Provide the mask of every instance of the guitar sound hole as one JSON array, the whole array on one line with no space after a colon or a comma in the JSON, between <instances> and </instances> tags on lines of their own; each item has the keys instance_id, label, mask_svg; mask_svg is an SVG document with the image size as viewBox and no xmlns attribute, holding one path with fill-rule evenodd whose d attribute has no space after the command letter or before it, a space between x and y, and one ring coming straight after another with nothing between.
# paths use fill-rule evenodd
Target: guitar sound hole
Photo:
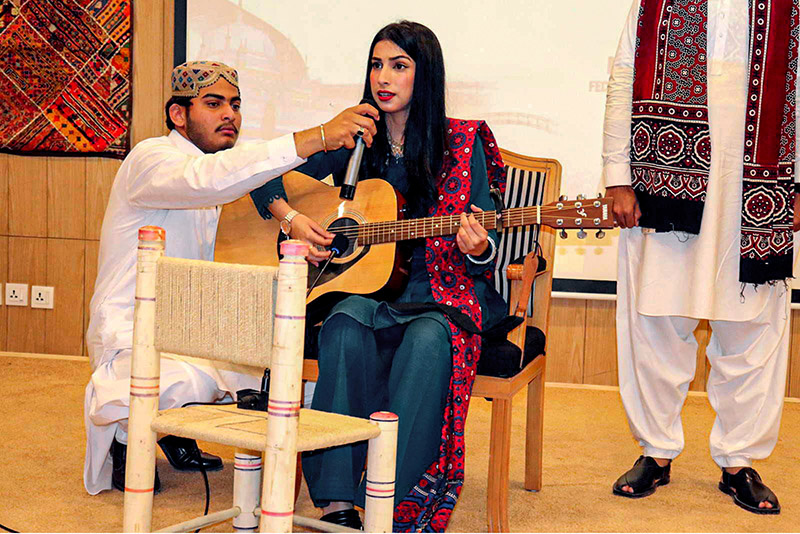
<instances>
[{"instance_id":1,"label":"guitar sound hole","mask_svg":"<svg viewBox=\"0 0 800 534\"><path fill-rule=\"evenodd\" d=\"M348 239L347 249L341 253L339 257L347 257L353 253L358 246L357 237L357 231L359 224L357 220L347 217L334 220L327 228L329 232L344 234Z\"/></svg>"}]
</instances>

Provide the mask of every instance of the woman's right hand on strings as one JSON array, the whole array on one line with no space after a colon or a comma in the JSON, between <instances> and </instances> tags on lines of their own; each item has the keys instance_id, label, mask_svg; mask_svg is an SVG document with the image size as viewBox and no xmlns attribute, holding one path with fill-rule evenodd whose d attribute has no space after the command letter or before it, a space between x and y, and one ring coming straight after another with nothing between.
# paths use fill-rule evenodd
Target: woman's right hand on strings
<instances>
[{"instance_id":1,"label":"woman's right hand on strings","mask_svg":"<svg viewBox=\"0 0 800 534\"><path fill-rule=\"evenodd\" d=\"M294 239L299 239L311 245L308 257L308 261L318 267L320 261L327 259L331 252L328 250L321 250L316 246L323 247L329 246L332 242L334 235L326 230L321 226L310 218L299 212L292 220L291 226L290 237Z\"/></svg>"}]
</instances>

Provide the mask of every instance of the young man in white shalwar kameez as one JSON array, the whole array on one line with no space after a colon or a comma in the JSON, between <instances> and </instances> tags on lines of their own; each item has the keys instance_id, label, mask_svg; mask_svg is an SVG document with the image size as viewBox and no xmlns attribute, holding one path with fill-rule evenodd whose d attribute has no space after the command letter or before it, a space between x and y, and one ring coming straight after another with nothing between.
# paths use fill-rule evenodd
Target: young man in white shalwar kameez
<instances>
[{"instance_id":1,"label":"young man in white shalwar kameez","mask_svg":"<svg viewBox=\"0 0 800 534\"><path fill-rule=\"evenodd\" d=\"M710 320L712 335L706 352L712 366L707 385L709 400L717 415L710 437L711 456L722 470L719 489L732 496L738 506L755 513L780 513L779 501L752 468L752 460L766 458L776 445L783 402L790 333L790 280L794 261L792 229L798 230L795 163L796 93L798 17L796 0L635 0L620 41L609 84L604 131L603 172L607 196L614 198L614 216L621 229L619 242L617 328L620 391L632 432L644 453L613 485L615 495L643 498L669 482L671 463L685 447L680 412L695 372L697 344L693 332L701 319Z\"/></svg>"},{"instance_id":2,"label":"young man in white shalwar kameez","mask_svg":"<svg viewBox=\"0 0 800 534\"><path fill-rule=\"evenodd\" d=\"M133 321L137 233L141 226L156 225L166 229L168 256L212 261L221 204L228 203L303 163L307 157L319 151L354 146L354 136L358 134L371 146L378 111L366 104L347 109L323 125L268 141L259 140L236 143L242 122L237 71L219 62L201 61L179 65L172 73L172 96L165 108L170 135L144 140L126 158L115 177L102 228L97 275L87 338L93 373L85 391L85 421L87 436L84 483L90 495L114 487L124 491L124 479ZM213 402L244 388L257 388L263 371L176 357L162 357L159 409L177 408L189 402ZM180 470L221 469L220 458L200 452L193 440L168 436L158 441L171 464Z\"/></svg>"}]
</instances>

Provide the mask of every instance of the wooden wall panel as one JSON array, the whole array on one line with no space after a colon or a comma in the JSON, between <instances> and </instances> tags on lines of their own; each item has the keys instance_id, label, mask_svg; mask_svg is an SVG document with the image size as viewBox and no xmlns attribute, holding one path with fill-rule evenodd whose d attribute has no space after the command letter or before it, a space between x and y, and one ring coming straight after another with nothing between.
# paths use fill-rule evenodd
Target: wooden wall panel
<instances>
[{"instance_id":1,"label":"wooden wall panel","mask_svg":"<svg viewBox=\"0 0 800 534\"><path fill-rule=\"evenodd\" d=\"M85 209L81 209L85 201L86 181L87 177L86 168L86 158L52 158L47 158L47 215L48 237L81 239L85 238L86 216Z\"/></svg>"},{"instance_id":2,"label":"wooden wall panel","mask_svg":"<svg viewBox=\"0 0 800 534\"><path fill-rule=\"evenodd\" d=\"M9 156L8 169L9 235L47 237L47 158L43 158L24 156Z\"/></svg>"},{"instance_id":3,"label":"wooden wall panel","mask_svg":"<svg viewBox=\"0 0 800 534\"><path fill-rule=\"evenodd\" d=\"M164 27L163 16L165 8L164 0L145 0L134 3L134 17L133 100L132 141L133 145L146 138L162 135L166 129L162 116L165 102L161 101L166 75L163 71L164 37Z\"/></svg>"},{"instance_id":4,"label":"wooden wall panel","mask_svg":"<svg viewBox=\"0 0 800 534\"><path fill-rule=\"evenodd\" d=\"M607 385L614 386L618 385L617 362L617 353L615 319L616 306L614 301L597 301L586 301L586 316L585 351L582 383L586 384Z\"/></svg>"},{"instance_id":5,"label":"wooden wall panel","mask_svg":"<svg viewBox=\"0 0 800 534\"><path fill-rule=\"evenodd\" d=\"M9 162L10 156L4 154L0 154L0 235L7 235L8 233L9 210L8 201L8 184Z\"/></svg>"},{"instance_id":6,"label":"wooden wall panel","mask_svg":"<svg viewBox=\"0 0 800 534\"><path fill-rule=\"evenodd\" d=\"M696 366L695 377L688 388L692 391L706 391L706 387L708 375L708 369L706 351L711 333L709 322L703 319L699 324L694 333L696 339L698 343L698 348L696 358Z\"/></svg>"},{"instance_id":7,"label":"wooden wall panel","mask_svg":"<svg viewBox=\"0 0 800 534\"><path fill-rule=\"evenodd\" d=\"M584 348L586 317L586 301L567 299L553 299L551 307L551 316L549 328L546 368L546 380L550 382L581 383L583 376Z\"/></svg>"},{"instance_id":8,"label":"wooden wall panel","mask_svg":"<svg viewBox=\"0 0 800 534\"><path fill-rule=\"evenodd\" d=\"M792 332L791 337L789 363L787 373L787 395L793 397L800 397L800 311L794 310L791 317L792 323Z\"/></svg>"},{"instance_id":9,"label":"wooden wall panel","mask_svg":"<svg viewBox=\"0 0 800 534\"><path fill-rule=\"evenodd\" d=\"M163 32L162 47L163 61L162 65L163 81L162 102L165 104L171 96L171 84L167 82L174 66L174 0L164 0L163 9L164 9L163 24ZM186 58L190 60L196 58ZM163 104L162 106L162 114L163 112Z\"/></svg>"},{"instance_id":10,"label":"wooden wall panel","mask_svg":"<svg viewBox=\"0 0 800 534\"><path fill-rule=\"evenodd\" d=\"M55 295L54 309L45 311L45 352L52 354L78 355L83 353L83 317L85 246L83 240L47 239L47 285L59 288Z\"/></svg>"},{"instance_id":11,"label":"wooden wall panel","mask_svg":"<svg viewBox=\"0 0 800 534\"><path fill-rule=\"evenodd\" d=\"M97 275L97 263L99 251L99 241L86 241L85 245L85 268L84 291L84 306L83 317L84 315L83 329L84 335L87 330L90 317L90 304L94 289L95 282ZM84 340L84 347L83 354L88 355L86 342Z\"/></svg>"},{"instance_id":12,"label":"wooden wall panel","mask_svg":"<svg viewBox=\"0 0 800 534\"><path fill-rule=\"evenodd\" d=\"M8 281L14 283L25 283L29 285L43 285L47 275L47 240L37 238L9 237L8 242ZM30 352L41 353L45 352L45 314L48 310L12 306L6 309L8 317L7 325L7 350L14 352Z\"/></svg>"},{"instance_id":13,"label":"wooden wall panel","mask_svg":"<svg viewBox=\"0 0 800 534\"><path fill-rule=\"evenodd\" d=\"M99 240L101 232L102 222L116 173L122 162L118 160L103 158L96 158L88 161L86 171L86 211L85 220L86 224L85 233L85 238Z\"/></svg>"},{"instance_id":14,"label":"wooden wall panel","mask_svg":"<svg viewBox=\"0 0 800 534\"><path fill-rule=\"evenodd\" d=\"M7 347L7 308L4 304L4 298L5 284L7 280L7 272L8 268L7 264L8 256L8 237L0 235L0 284L3 290L0 294L0 351L8 350Z\"/></svg>"}]
</instances>

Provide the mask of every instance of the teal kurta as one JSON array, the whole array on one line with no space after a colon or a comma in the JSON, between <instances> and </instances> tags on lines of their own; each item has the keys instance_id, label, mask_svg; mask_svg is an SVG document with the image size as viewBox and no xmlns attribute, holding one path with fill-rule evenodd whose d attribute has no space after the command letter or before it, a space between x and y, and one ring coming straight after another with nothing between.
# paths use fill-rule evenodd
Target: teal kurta
<instances>
[{"instance_id":1,"label":"teal kurta","mask_svg":"<svg viewBox=\"0 0 800 534\"><path fill-rule=\"evenodd\" d=\"M319 340L319 378L312 405L313 409L365 417L376 411L387 410L399 415L396 503L403 498L438 454L443 413L452 369L449 326L441 312L399 313L384 303L359 296L351 296L339 303L324 321ZM366 443L304 454L303 467L312 500L320 508L332 501L347 501L364 505L363 469L366 456ZM468 272L474 279L475 293L482 308L484 330L506 316L507 306L490 281L481 276L486 267L467 260ZM396 302L434 303L425 262L424 239L414 243L408 284ZM341 149L334 152L316 154L297 170L320 180L333 173L335 183L340 184L350 156L350 150ZM484 152L478 137L471 161L471 203L485 210L494 210L489 191ZM251 194L261 215L269 218L268 206L274 199L286 196L280 181L275 179ZM406 197L409 186L403 161L390 158L385 180ZM475 258L479 263L491 253L490 246L482 257ZM497 244L497 233L491 229L490 238ZM411 217L424 215L412 212Z\"/></svg>"}]
</instances>

